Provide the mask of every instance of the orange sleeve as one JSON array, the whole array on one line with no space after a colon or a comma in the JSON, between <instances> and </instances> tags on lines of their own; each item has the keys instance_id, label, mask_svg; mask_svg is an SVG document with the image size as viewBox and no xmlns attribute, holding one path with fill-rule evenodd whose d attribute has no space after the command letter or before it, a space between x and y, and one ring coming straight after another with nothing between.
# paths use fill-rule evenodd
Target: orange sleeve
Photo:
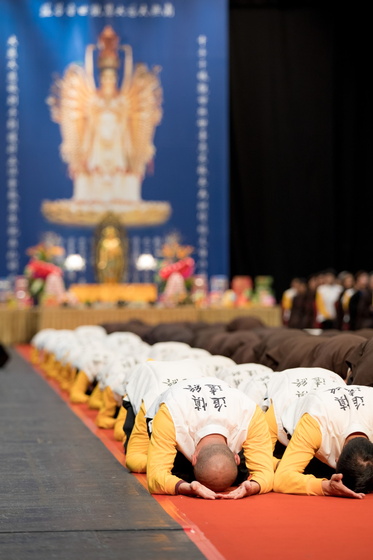
<instances>
[{"instance_id":1,"label":"orange sleeve","mask_svg":"<svg viewBox=\"0 0 373 560\"><path fill-rule=\"evenodd\" d=\"M172 495L176 494L176 484L182 479L171 474L177 450L176 435L173 421L166 405L163 403L153 420L152 433L150 440L148 452L147 471L147 480L149 492L156 494L168 494Z\"/></svg>"},{"instance_id":2,"label":"orange sleeve","mask_svg":"<svg viewBox=\"0 0 373 560\"><path fill-rule=\"evenodd\" d=\"M147 459L149 443L149 438L145 415L145 407L143 402L136 416L134 426L128 442L126 454L126 465L129 470L133 472L145 473L146 471Z\"/></svg>"},{"instance_id":3,"label":"orange sleeve","mask_svg":"<svg viewBox=\"0 0 373 560\"><path fill-rule=\"evenodd\" d=\"M323 495L322 486L322 480L312 475L307 475L303 474L306 467L317 451L320 447L322 442L322 436L320 427L316 419L315 419L306 412L299 421L292 437L277 468L274 479L274 492L310 495Z\"/></svg>"},{"instance_id":4,"label":"orange sleeve","mask_svg":"<svg viewBox=\"0 0 373 560\"><path fill-rule=\"evenodd\" d=\"M330 314L327 309L323 298L321 294L317 290L315 300L317 314L321 315L326 319L331 319Z\"/></svg>"},{"instance_id":5,"label":"orange sleeve","mask_svg":"<svg viewBox=\"0 0 373 560\"><path fill-rule=\"evenodd\" d=\"M260 493L270 492L273 488L274 471L273 462L273 458L271 440L269 429L262 410L257 406L253 417L248 427L247 438L243 444L243 448L246 465L248 469L252 480L257 482L260 486Z\"/></svg>"},{"instance_id":6,"label":"orange sleeve","mask_svg":"<svg viewBox=\"0 0 373 560\"><path fill-rule=\"evenodd\" d=\"M274 407L272 403L270 406L264 414L269 430L270 435L272 444L272 454L274 450L278 439L278 428L276 419L274 411Z\"/></svg>"},{"instance_id":7,"label":"orange sleeve","mask_svg":"<svg viewBox=\"0 0 373 560\"><path fill-rule=\"evenodd\" d=\"M122 405L117 416L114 426L114 436L115 440L120 441L124 444L126 440L126 436L123 429L127 414L127 411Z\"/></svg>"}]
</instances>

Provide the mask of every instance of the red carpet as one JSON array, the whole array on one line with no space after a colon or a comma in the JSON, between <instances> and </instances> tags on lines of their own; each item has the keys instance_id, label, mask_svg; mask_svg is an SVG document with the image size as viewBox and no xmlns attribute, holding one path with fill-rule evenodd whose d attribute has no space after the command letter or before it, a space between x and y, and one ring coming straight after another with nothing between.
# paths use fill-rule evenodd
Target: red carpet
<instances>
[{"instance_id":1,"label":"red carpet","mask_svg":"<svg viewBox=\"0 0 373 560\"><path fill-rule=\"evenodd\" d=\"M291 496L271 493L235 501L210 501L180 496L155 496L160 505L182 526L188 535L209 560L237 560L241 559L260 560L274 559L301 560L315 559L320 560L350 560L358 556L370 558L372 546L370 527L373 508L373 495L366 496L364 500L351 500L338 498L322 497ZM114 440L112 431L97 428L94 422L97 411L91 410L85 405L74 405L69 402L67 394L61 391L58 384L45 376L41 369L33 367L40 374L124 466L124 459L122 445ZM29 362L30 347L23 345L17 347L18 352ZM135 475L142 484L146 485L145 475Z\"/></svg>"}]
</instances>

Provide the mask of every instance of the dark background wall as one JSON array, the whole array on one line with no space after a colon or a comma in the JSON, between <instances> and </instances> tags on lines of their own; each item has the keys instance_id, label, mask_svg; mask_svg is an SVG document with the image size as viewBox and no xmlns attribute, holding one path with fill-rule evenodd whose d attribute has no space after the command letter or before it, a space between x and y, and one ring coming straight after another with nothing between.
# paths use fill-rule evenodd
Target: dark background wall
<instances>
[{"instance_id":1,"label":"dark background wall","mask_svg":"<svg viewBox=\"0 0 373 560\"><path fill-rule=\"evenodd\" d=\"M344 4L330 1L230 0L230 30L231 189L230 227L231 276L268 274L274 277L274 288L278 299L293 276L305 276L328 267L355 272L360 269L373 270L372 235L373 186L372 177L372 136L371 35L368 10L363 3Z\"/></svg>"}]
</instances>

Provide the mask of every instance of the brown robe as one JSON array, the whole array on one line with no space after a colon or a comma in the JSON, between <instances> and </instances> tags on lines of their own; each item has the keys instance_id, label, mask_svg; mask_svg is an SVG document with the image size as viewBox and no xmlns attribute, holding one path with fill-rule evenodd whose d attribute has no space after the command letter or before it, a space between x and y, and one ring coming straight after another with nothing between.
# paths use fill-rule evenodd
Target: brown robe
<instances>
[{"instance_id":1,"label":"brown robe","mask_svg":"<svg viewBox=\"0 0 373 560\"><path fill-rule=\"evenodd\" d=\"M290 340L293 345L298 338L303 339L307 339L312 336L304 331L297 329L291 329L284 327L275 328L275 327L261 333L261 340L255 348L256 362L269 367L274 370L277 365L277 361L276 358L271 356L271 350L279 345L286 340Z\"/></svg>"},{"instance_id":2,"label":"brown robe","mask_svg":"<svg viewBox=\"0 0 373 560\"><path fill-rule=\"evenodd\" d=\"M233 355L238 351L241 346L252 347L252 355L254 358L254 348L260 339L254 332L247 330L242 330L238 331L215 335L211 340L207 348L211 354L218 354L229 357L233 359Z\"/></svg>"},{"instance_id":3,"label":"brown robe","mask_svg":"<svg viewBox=\"0 0 373 560\"><path fill-rule=\"evenodd\" d=\"M373 338L371 338L366 340L356 347L346 359L348 364L351 369L351 373L348 380L348 384L369 386L373 386Z\"/></svg>"},{"instance_id":4,"label":"brown robe","mask_svg":"<svg viewBox=\"0 0 373 560\"><path fill-rule=\"evenodd\" d=\"M313 359L312 356L316 347L327 343L327 341L331 339L311 335L303 337L291 338L284 339L280 344L266 351L266 358L264 365L267 365L275 371L282 371L286 369L300 367L311 367Z\"/></svg>"},{"instance_id":5,"label":"brown robe","mask_svg":"<svg viewBox=\"0 0 373 560\"><path fill-rule=\"evenodd\" d=\"M347 361L349 357L354 351L358 347L365 341L364 337L355 334L343 333L324 340L325 343L316 347L312 356L311 367L321 367L333 371L339 375L345 380L347 376L348 369L349 367Z\"/></svg>"}]
</instances>

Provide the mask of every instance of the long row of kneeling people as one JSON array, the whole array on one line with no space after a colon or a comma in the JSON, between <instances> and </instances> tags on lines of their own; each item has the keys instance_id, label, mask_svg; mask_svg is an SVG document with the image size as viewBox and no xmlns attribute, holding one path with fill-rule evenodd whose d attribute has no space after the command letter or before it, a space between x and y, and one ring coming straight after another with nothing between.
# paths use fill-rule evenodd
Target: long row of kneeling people
<instances>
[{"instance_id":1,"label":"long row of kneeling people","mask_svg":"<svg viewBox=\"0 0 373 560\"><path fill-rule=\"evenodd\" d=\"M95 420L99 428L113 430L115 439L123 443L126 467L132 472L146 473L149 492L153 494L187 495L210 499L237 499L270 492L310 495L336 496L360 499L373 490L373 387L347 384L338 373L319 367L300 367L279 371L254 363L237 364L229 357L210 354L207 350L192 347L182 342L160 342L150 345L133 332L115 332L108 334L102 326L88 325L71 330L42 329L31 340L33 362L43 369L47 376L55 379L69 395L72 403L85 403L97 412Z\"/></svg>"}]
</instances>

